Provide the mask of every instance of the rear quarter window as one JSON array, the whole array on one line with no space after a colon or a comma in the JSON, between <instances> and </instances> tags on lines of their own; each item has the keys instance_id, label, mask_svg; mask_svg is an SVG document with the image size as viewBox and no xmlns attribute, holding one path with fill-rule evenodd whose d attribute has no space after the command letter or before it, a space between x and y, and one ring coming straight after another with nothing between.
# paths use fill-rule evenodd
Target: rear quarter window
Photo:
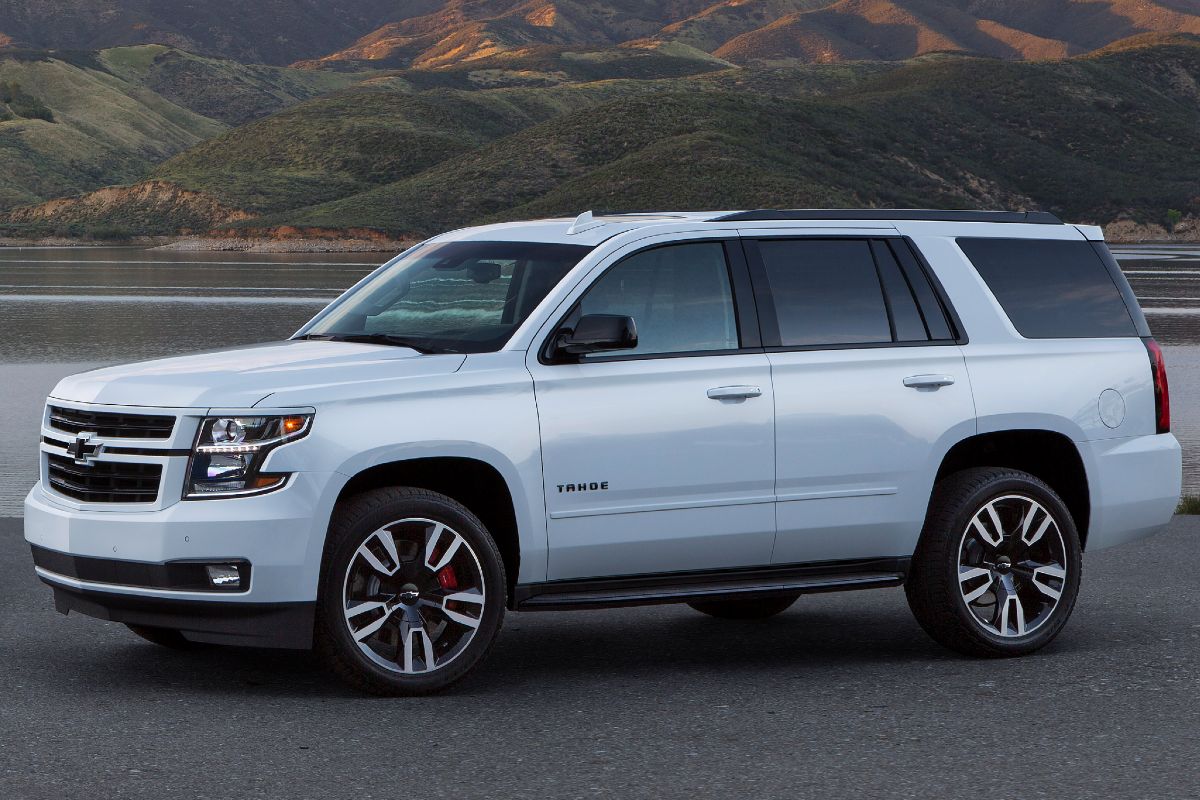
<instances>
[{"instance_id":1,"label":"rear quarter window","mask_svg":"<svg viewBox=\"0 0 1200 800\"><path fill-rule=\"evenodd\" d=\"M971 262L997 299L1017 331L1026 338L1086 338L1133 337L1138 335L1133 318L1106 264L1087 241L1076 241L982 238L957 238L957 244Z\"/></svg>"}]
</instances>

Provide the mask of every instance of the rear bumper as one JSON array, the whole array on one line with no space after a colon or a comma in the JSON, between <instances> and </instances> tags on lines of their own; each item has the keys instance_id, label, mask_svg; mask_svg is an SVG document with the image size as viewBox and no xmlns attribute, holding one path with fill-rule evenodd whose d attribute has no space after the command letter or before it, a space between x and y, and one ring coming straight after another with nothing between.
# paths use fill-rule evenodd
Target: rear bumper
<instances>
[{"instance_id":1,"label":"rear bumper","mask_svg":"<svg viewBox=\"0 0 1200 800\"><path fill-rule=\"evenodd\" d=\"M1141 539L1160 532L1170 521L1179 502L1182 480L1182 460L1180 444L1171 433L1151 436L1086 442L1079 445L1087 469L1091 504L1091 517L1086 545L1089 552Z\"/></svg>"}]
</instances>

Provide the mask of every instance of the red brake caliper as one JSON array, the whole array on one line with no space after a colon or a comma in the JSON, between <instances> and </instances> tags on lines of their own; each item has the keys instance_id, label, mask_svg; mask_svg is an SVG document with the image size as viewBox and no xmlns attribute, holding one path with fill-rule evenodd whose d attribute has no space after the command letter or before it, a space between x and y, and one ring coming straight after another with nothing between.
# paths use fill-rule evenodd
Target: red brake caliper
<instances>
[{"instance_id":1,"label":"red brake caliper","mask_svg":"<svg viewBox=\"0 0 1200 800\"><path fill-rule=\"evenodd\" d=\"M458 582L456 574L452 565L448 565L437 572L437 578L441 587L446 590L454 590L458 588Z\"/></svg>"}]
</instances>

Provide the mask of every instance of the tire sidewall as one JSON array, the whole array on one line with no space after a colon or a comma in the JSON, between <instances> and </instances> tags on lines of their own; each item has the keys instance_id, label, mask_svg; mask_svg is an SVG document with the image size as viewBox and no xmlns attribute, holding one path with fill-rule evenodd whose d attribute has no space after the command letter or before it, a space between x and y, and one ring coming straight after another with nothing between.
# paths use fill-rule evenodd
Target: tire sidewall
<instances>
[{"instance_id":1,"label":"tire sidewall","mask_svg":"<svg viewBox=\"0 0 1200 800\"><path fill-rule=\"evenodd\" d=\"M946 559L947 585L954 588L952 600L955 614L970 633L995 649L1016 655L1038 649L1056 636L1071 616L1080 584L1082 568L1082 551L1073 517L1061 499L1043 483L1035 479L1011 475L991 482L972 493L953 515L951 530L945 533L950 539L948 550L951 557ZM1034 631L1022 637L1001 636L985 629L970 610L959 588L958 573L961 541L967 527L976 513L989 502L1000 497L1013 494L1029 495L1051 513L1062 536L1067 564L1067 575L1059 602L1049 618Z\"/></svg>"},{"instance_id":2,"label":"tire sidewall","mask_svg":"<svg viewBox=\"0 0 1200 800\"><path fill-rule=\"evenodd\" d=\"M497 547L479 520L455 502L427 494L383 503L336 532L322 576L318 605L326 635L331 639L330 644L373 685L417 694L436 690L459 680L486 655L500 629L505 611L506 582L503 564ZM406 518L421 518L443 523L464 538L477 556L484 581L485 604L480 624L468 646L447 665L432 672L409 675L384 669L362 653L346 624L343 611L345 576L351 559L368 536L386 525Z\"/></svg>"}]
</instances>

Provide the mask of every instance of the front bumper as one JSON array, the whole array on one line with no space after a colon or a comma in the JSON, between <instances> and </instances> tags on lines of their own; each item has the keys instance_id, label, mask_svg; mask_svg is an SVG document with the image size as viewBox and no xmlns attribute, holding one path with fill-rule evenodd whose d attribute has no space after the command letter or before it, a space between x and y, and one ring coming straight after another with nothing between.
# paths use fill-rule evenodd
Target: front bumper
<instances>
[{"instance_id":1,"label":"front bumper","mask_svg":"<svg viewBox=\"0 0 1200 800\"><path fill-rule=\"evenodd\" d=\"M56 610L65 615L73 611L97 618L127 624L179 630L187 640L219 644L271 648L308 649L312 646L315 603L212 603L98 591L42 577L53 589Z\"/></svg>"},{"instance_id":2,"label":"front bumper","mask_svg":"<svg viewBox=\"0 0 1200 800\"><path fill-rule=\"evenodd\" d=\"M332 503L340 484L330 473L295 473L285 489L256 497L178 502L162 510L138 512L71 509L37 485L25 499L25 537L34 550L37 576L54 589L57 608L126 623L180 629L189 639L259 646L310 647L322 551ZM250 584L234 591L212 589L177 578L186 562L245 563Z\"/></svg>"}]
</instances>

